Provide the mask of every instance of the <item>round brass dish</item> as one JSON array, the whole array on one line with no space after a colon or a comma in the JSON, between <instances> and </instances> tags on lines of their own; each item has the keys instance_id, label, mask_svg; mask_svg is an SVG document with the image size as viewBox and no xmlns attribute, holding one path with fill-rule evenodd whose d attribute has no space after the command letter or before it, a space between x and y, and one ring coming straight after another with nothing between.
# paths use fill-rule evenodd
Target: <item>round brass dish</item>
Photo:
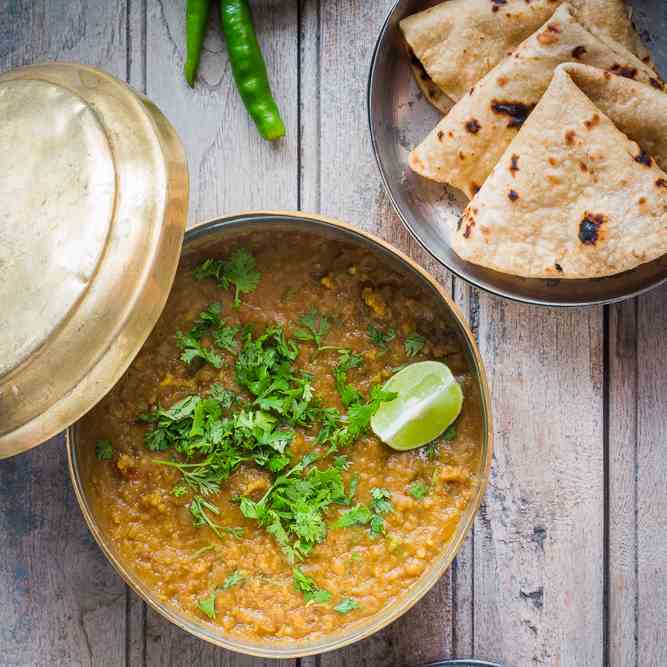
<instances>
[{"instance_id":1,"label":"round brass dish","mask_svg":"<svg viewBox=\"0 0 667 667\"><path fill-rule=\"evenodd\" d=\"M11 155L0 183L3 223L0 232L0 265L3 275L0 300L0 459L28 450L66 428L98 402L126 370L150 332L163 309L176 270L187 217L188 179L184 150L171 125L155 106L107 73L79 64L52 63L13 70L0 76L0 152Z\"/></svg>"},{"instance_id":2,"label":"round brass dish","mask_svg":"<svg viewBox=\"0 0 667 667\"><path fill-rule=\"evenodd\" d=\"M347 627L338 633L311 640L274 643L243 641L226 637L223 631L159 599L134 572L132 563L122 559L95 515L89 491L90 469L94 454L89 442L84 442L81 425L75 425L67 432L67 445L71 477L80 506L90 529L103 551L120 574L158 613L193 635L225 648L248 654L270 658L292 658L333 650L362 639L384 627L405 612L429 590L451 563L471 526L486 488L492 457L492 429L489 392L484 368L473 338L458 308L434 279L410 259L381 240L346 225L320 217L299 214L265 212L242 214L201 224L186 233L182 257L185 262L194 255L201 255L204 248L209 252L219 244L233 238L290 231L320 235L331 243L359 244L377 255L389 266L420 286L435 305L439 317L449 321L461 342L474 382L469 398L479 415L480 430L478 483L454 535L417 582L375 615Z\"/></svg>"}]
</instances>

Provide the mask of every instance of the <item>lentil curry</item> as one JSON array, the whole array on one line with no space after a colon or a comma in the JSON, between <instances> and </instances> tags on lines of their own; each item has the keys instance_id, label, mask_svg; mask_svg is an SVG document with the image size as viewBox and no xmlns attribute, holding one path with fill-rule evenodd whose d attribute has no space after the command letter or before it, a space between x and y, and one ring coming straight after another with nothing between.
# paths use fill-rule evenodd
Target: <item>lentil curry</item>
<instances>
[{"instance_id":1,"label":"lentil curry","mask_svg":"<svg viewBox=\"0 0 667 667\"><path fill-rule=\"evenodd\" d=\"M444 550L479 482L482 436L481 397L454 327L432 293L367 249L301 232L275 232L232 240L201 257L184 259L163 315L140 354L115 388L80 424L79 458L86 493L97 522L119 557L161 600L220 628L227 636L247 640L306 640L337 632L374 614L406 592ZM439 440L416 451L396 452L379 441L369 429L370 418L382 401L392 399L380 387L404 363L437 358L450 365L466 395L461 416Z\"/></svg>"}]
</instances>

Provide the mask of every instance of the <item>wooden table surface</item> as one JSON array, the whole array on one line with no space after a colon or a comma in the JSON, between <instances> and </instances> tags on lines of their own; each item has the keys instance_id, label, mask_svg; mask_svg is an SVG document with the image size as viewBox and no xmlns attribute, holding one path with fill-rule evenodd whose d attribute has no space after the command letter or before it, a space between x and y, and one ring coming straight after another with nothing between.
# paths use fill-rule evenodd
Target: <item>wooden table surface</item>
<instances>
[{"instance_id":1,"label":"wooden table surface","mask_svg":"<svg viewBox=\"0 0 667 667\"><path fill-rule=\"evenodd\" d=\"M85 62L106 69L151 97L170 118L186 145L191 177L191 222L237 211L265 208L318 211L375 232L408 252L449 286L471 322L488 369L494 397L496 449L490 487L471 536L447 574L415 608L384 631L356 645L334 653L287 663L296 667L412 666L442 657L475 656L506 662L509 667L533 665L655 667L667 665L667 466L665 390L667 386L667 293L663 288L623 305L579 310L546 310L505 302L468 288L441 268L413 243L389 206L372 157L366 121L365 94L369 60L375 37L392 0L258 0L253 2L258 29L287 128L287 138L275 146L260 140L241 106L217 29L207 37L199 84L193 93L183 82L184 11L183 0L0 0L0 70L53 59ZM269 664L209 646L166 622L126 588L91 538L77 506L67 474L63 440L61 436L27 454L0 462L0 665L192 666Z\"/></svg>"}]
</instances>

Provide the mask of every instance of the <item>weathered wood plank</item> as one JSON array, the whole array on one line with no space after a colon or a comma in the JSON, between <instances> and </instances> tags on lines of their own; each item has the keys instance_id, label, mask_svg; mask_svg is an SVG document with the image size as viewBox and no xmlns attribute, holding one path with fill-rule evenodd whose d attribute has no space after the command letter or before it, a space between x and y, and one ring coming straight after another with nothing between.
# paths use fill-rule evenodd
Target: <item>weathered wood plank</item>
<instances>
[{"instance_id":1,"label":"weathered wood plank","mask_svg":"<svg viewBox=\"0 0 667 667\"><path fill-rule=\"evenodd\" d=\"M183 52L185 44L183 3L148 0L146 23L147 49L145 58L146 91L171 120L185 144L191 178L190 223L238 211L264 208L279 209L296 209L298 204L298 43L298 2L294 1L277 3L267 0L252 3L256 26L267 64L274 94L279 103L287 131L285 139L274 145L262 140L245 111L234 84L220 30L216 3L212 3L210 23L196 88L191 91L182 78ZM166 621L150 609L145 612L146 643L143 665L261 666L273 663L239 656L196 639Z\"/></svg>"},{"instance_id":2,"label":"weathered wood plank","mask_svg":"<svg viewBox=\"0 0 667 667\"><path fill-rule=\"evenodd\" d=\"M665 453L665 437L667 433L667 402L664 397L667 384L667 366L665 362L665 332L667 328L667 300L665 289L661 289L639 299L638 307L637 366L637 453L636 460L637 482L637 557L636 561L637 583L637 665L662 665L667 663L667 642L664 635L664 618L667 607L667 495L664 484L667 477L667 457Z\"/></svg>"},{"instance_id":3,"label":"weathered wood plank","mask_svg":"<svg viewBox=\"0 0 667 667\"><path fill-rule=\"evenodd\" d=\"M59 437L26 454L0 463L0 660L3 665L84 665L117 666L125 663L125 587L92 540L77 506L68 477L63 438ZM114 0L101 4L92 11L87 2L74 1L54 4L41 0L15 0L2 3L0 27L0 69L5 70L22 65L54 59L85 62L100 66L125 79L127 54L125 2Z\"/></svg>"},{"instance_id":4,"label":"weathered wood plank","mask_svg":"<svg viewBox=\"0 0 667 667\"><path fill-rule=\"evenodd\" d=\"M604 513L602 309L560 311L531 308L480 295L479 340L492 385L496 440L494 462L489 491L478 521L475 537L475 596L474 653L516 665L540 664L595 665L603 664L603 517Z\"/></svg>"},{"instance_id":5,"label":"weathered wood plank","mask_svg":"<svg viewBox=\"0 0 667 667\"><path fill-rule=\"evenodd\" d=\"M609 307L609 427L609 555L609 667L623 667L637 664L636 638L637 598L636 560L637 554L637 433L637 399L638 395L637 372L637 300Z\"/></svg>"}]
</instances>

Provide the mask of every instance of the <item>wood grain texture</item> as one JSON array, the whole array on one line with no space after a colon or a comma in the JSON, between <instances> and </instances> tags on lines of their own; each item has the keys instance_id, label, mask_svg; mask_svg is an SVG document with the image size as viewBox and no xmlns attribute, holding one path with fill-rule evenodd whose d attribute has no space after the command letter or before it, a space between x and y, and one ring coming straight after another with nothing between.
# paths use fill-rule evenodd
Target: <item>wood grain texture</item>
<instances>
[{"instance_id":1,"label":"wood grain texture","mask_svg":"<svg viewBox=\"0 0 667 667\"><path fill-rule=\"evenodd\" d=\"M0 462L0 661L2 665L33 666L72 665L118 666L125 662L126 589L91 538L75 500L68 477L63 437L59 437L24 455ZM81 61L101 66L124 79L126 71L127 57L125 2L110 0L92 10L87 2L51 3L45 0L10 0L0 4L0 70L54 59Z\"/></svg>"},{"instance_id":2,"label":"wood grain texture","mask_svg":"<svg viewBox=\"0 0 667 667\"><path fill-rule=\"evenodd\" d=\"M638 300L637 333L637 453L636 460L637 482L637 551L636 562L637 584L637 665L667 665L667 641L664 630L664 619L667 608L667 493L665 481L667 477L667 457L665 451L667 428L667 402L664 397L667 384L667 364L665 364L667 320L667 296L664 290L658 290Z\"/></svg>"},{"instance_id":3,"label":"wood grain texture","mask_svg":"<svg viewBox=\"0 0 667 667\"><path fill-rule=\"evenodd\" d=\"M601 665L603 661L603 519L604 515L602 309L557 311L517 305L484 296L480 298L479 345L487 366L492 387L496 440L491 482L475 531L475 591L474 654L517 665Z\"/></svg>"}]
</instances>

